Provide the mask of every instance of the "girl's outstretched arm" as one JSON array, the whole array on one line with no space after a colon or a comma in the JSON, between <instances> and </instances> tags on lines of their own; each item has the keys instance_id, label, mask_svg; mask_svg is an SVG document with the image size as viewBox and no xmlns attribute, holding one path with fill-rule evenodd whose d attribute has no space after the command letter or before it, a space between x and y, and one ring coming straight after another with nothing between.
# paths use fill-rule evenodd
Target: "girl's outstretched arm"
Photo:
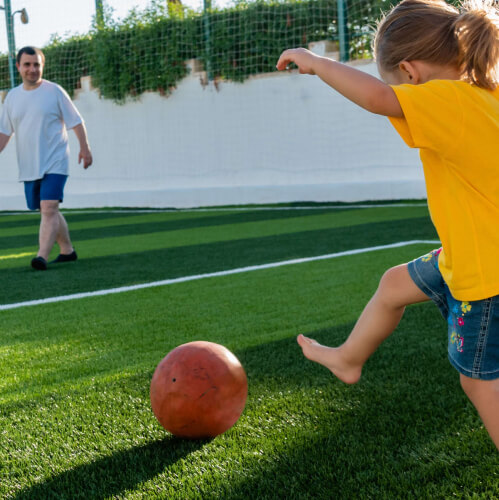
<instances>
[{"instance_id":1,"label":"girl's outstretched arm","mask_svg":"<svg viewBox=\"0 0 499 500\"><path fill-rule=\"evenodd\" d=\"M316 75L345 97L370 112L386 116L397 117L404 117L403 112L395 93L391 87L377 78L349 66L315 54L303 48L284 50L277 63L277 70L285 70L289 63L294 63L298 66L300 73Z\"/></svg>"}]
</instances>

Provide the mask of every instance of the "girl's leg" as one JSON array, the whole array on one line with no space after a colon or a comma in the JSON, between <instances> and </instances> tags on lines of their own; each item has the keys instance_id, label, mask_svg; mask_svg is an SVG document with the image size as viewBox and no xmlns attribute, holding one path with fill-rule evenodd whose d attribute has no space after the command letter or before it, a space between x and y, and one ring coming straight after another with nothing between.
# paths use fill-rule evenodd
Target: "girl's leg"
<instances>
[{"instance_id":1,"label":"girl's leg","mask_svg":"<svg viewBox=\"0 0 499 500\"><path fill-rule=\"evenodd\" d=\"M460 379L462 388L477 410L488 432L499 451L499 379L489 381L470 378L460 373Z\"/></svg>"},{"instance_id":2,"label":"girl's leg","mask_svg":"<svg viewBox=\"0 0 499 500\"><path fill-rule=\"evenodd\" d=\"M360 378L363 365L379 346L393 331L400 321L407 305L429 300L426 294L419 289L410 276L407 267L407 263L388 270L383 276L376 292L363 311L350 335L344 344L337 348L324 346L302 335L298 335L298 342L307 358L325 366L333 372L343 382L351 384L356 383Z\"/></svg>"}]
</instances>

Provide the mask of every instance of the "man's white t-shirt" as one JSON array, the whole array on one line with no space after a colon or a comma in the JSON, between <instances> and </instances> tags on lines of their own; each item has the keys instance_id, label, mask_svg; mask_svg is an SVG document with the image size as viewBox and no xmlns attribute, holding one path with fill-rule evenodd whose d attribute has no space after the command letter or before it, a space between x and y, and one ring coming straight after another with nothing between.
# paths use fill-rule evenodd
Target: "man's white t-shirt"
<instances>
[{"instance_id":1,"label":"man's white t-shirt","mask_svg":"<svg viewBox=\"0 0 499 500\"><path fill-rule=\"evenodd\" d=\"M69 169L69 151L67 130L73 128L83 122L81 116L66 92L58 85L43 79L38 88L31 90L25 90L22 84L11 90L6 97L0 119L0 132L8 136L15 135L20 181L30 181L43 178L46 173L68 175Z\"/></svg>"}]
</instances>

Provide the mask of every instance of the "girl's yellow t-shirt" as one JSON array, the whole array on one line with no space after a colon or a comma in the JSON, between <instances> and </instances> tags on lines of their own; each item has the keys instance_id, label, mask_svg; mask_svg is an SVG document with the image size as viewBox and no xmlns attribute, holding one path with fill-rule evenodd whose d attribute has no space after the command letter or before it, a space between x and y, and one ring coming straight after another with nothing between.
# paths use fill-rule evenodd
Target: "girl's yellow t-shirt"
<instances>
[{"instance_id":1,"label":"girl's yellow t-shirt","mask_svg":"<svg viewBox=\"0 0 499 500\"><path fill-rule=\"evenodd\" d=\"M390 118L391 122L409 147L420 149L420 156L423 164L430 214L444 248L439 257L440 271L452 294L458 300L467 301L485 299L499 294L499 88L493 91L483 89L465 82L449 80L432 80L423 84L392 86L404 113L404 118Z\"/></svg>"}]
</instances>

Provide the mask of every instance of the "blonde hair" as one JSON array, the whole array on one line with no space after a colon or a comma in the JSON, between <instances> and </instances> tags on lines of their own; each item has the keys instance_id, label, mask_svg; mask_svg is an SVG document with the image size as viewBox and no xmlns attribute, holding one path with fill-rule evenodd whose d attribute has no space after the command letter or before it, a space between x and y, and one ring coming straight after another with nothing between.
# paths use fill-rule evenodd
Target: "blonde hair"
<instances>
[{"instance_id":1,"label":"blonde hair","mask_svg":"<svg viewBox=\"0 0 499 500\"><path fill-rule=\"evenodd\" d=\"M394 71L402 61L419 60L444 66L453 66L461 69L463 79L480 87L493 90L499 85L499 27L497 2L493 0L470 0L462 3L460 10L441 0L404 0L389 12L379 24L374 42L374 52L378 65L385 71Z\"/></svg>"}]
</instances>

